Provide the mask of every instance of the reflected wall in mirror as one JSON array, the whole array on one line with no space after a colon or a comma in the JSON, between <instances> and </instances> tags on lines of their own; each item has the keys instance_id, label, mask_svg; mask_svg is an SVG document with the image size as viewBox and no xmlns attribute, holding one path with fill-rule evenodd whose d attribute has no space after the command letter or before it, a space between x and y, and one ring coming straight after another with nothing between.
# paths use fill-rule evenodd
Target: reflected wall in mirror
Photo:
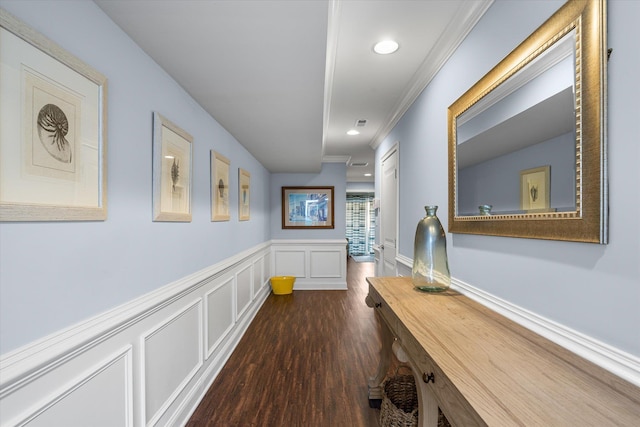
<instances>
[{"instance_id":1,"label":"reflected wall in mirror","mask_svg":"<svg viewBox=\"0 0 640 427\"><path fill-rule=\"evenodd\" d=\"M464 233L601 243L607 243L606 145L605 137L606 49L606 4L604 0L570 0L502 61L448 108L449 146L449 232Z\"/></svg>"}]
</instances>

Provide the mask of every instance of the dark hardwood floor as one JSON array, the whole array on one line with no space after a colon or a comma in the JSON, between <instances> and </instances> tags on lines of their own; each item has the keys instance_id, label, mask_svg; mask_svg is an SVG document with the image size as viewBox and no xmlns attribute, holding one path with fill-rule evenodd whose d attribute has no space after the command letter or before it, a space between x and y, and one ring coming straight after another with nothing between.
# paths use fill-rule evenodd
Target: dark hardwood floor
<instances>
[{"instance_id":1,"label":"dark hardwood floor","mask_svg":"<svg viewBox=\"0 0 640 427\"><path fill-rule=\"evenodd\" d=\"M347 271L348 291L294 291L293 295L279 296L271 294L267 299L233 353L187 424L188 427L214 426L287 426L332 427L376 426L379 411L368 406L367 379L376 372L380 347L379 328L372 309L366 306L367 284L365 278L374 275L374 263L357 263L349 258Z\"/></svg>"}]
</instances>

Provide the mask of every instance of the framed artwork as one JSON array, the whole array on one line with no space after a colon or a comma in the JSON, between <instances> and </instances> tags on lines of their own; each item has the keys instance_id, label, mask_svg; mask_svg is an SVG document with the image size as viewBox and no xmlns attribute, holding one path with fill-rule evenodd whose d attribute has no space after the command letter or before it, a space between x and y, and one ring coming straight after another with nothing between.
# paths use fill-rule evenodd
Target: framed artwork
<instances>
[{"instance_id":1,"label":"framed artwork","mask_svg":"<svg viewBox=\"0 0 640 427\"><path fill-rule=\"evenodd\" d=\"M229 221L230 217L229 202L229 180L230 160L224 156L212 150L210 155L211 171L211 221Z\"/></svg>"},{"instance_id":2,"label":"framed artwork","mask_svg":"<svg viewBox=\"0 0 640 427\"><path fill-rule=\"evenodd\" d=\"M191 209L192 163L192 136L158 113L154 112L153 118L154 124L153 129L153 221L190 222L192 218Z\"/></svg>"},{"instance_id":3,"label":"framed artwork","mask_svg":"<svg viewBox=\"0 0 640 427\"><path fill-rule=\"evenodd\" d=\"M5 11L0 8L0 118L0 221L94 221L105 220L107 216L107 175L106 158L107 78L88 65Z\"/></svg>"},{"instance_id":4,"label":"framed artwork","mask_svg":"<svg viewBox=\"0 0 640 427\"><path fill-rule=\"evenodd\" d=\"M334 229L334 186L330 187L282 187L282 228L285 229Z\"/></svg>"},{"instance_id":5,"label":"framed artwork","mask_svg":"<svg viewBox=\"0 0 640 427\"><path fill-rule=\"evenodd\" d=\"M238 215L240 221L246 221L250 219L250 173L244 169L238 168L239 176L239 187L238 185L239 193L239 210Z\"/></svg>"},{"instance_id":6,"label":"framed artwork","mask_svg":"<svg viewBox=\"0 0 640 427\"><path fill-rule=\"evenodd\" d=\"M540 211L540 212L550 210L550 166L544 166L520 171L520 204L521 210L532 212Z\"/></svg>"}]
</instances>

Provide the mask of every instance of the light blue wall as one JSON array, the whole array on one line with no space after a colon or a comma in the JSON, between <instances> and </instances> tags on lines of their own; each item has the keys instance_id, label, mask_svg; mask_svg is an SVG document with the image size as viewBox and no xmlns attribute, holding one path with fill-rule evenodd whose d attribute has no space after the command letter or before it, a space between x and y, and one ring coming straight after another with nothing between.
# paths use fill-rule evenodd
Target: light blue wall
<instances>
[{"instance_id":1,"label":"light blue wall","mask_svg":"<svg viewBox=\"0 0 640 427\"><path fill-rule=\"evenodd\" d=\"M550 166L550 206L559 210L566 210L575 209L575 140L574 133L570 132L547 141L490 160L482 163L459 170L458 181L458 214L465 215L478 215L478 205L487 204L493 205L493 213L520 211L520 182L518 178L520 171L546 165ZM506 177L516 177L512 180L504 179Z\"/></svg>"},{"instance_id":2,"label":"light blue wall","mask_svg":"<svg viewBox=\"0 0 640 427\"><path fill-rule=\"evenodd\" d=\"M610 0L608 11L608 42L613 51L609 64L608 87L608 112L610 231L610 245L603 245L456 234L448 234L448 250L451 273L456 278L516 305L633 355L640 356L640 231L640 199L638 195L640 148L638 127L640 88L636 80L640 70L637 42L640 38L640 1ZM415 225L423 214L423 204L440 205L439 217L447 229L448 176L447 171L447 108L461 95L532 32L561 5L563 1L506 1L498 0L490 9L377 150L377 167L381 157L395 141L400 141L400 222L399 253L412 259Z\"/></svg>"},{"instance_id":3,"label":"light blue wall","mask_svg":"<svg viewBox=\"0 0 640 427\"><path fill-rule=\"evenodd\" d=\"M271 175L271 238L276 239L346 239L346 165L341 163L323 163L320 174L280 173ZM282 211L281 190L282 186L334 186L335 229L282 229Z\"/></svg>"},{"instance_id":4,"label":"light blue wall","mask_svg":"<svg viewBox=\"0 0 640 427\"><path fill-rule=\"evenodd\" d=\"M227 132L133 42L91 1L0 1L1 6L108 77L108 219L103 222L75 223L4 223L0 225L0 354L114 307L270 239L270 174ZM157 111L193 135L193 219L191 223L152 223L152 111ZM237 215L237 192L231 191L232 216L229 222L210 222L209 152L212 148L231 159L231 188L237 188L237 168L242 167L251 173L251 221L239 222Z\"/></svg>"},{"instance_id":5,"label":"light blue wall","mask_svg":"<svg viewBox=\"0 0 640 427\"><path fill-rule=\"evenodd\" d=\"M374 182L347 182L347 186L346 189L347 193L375 193L375 187Z\"/></svg>"},{"instance_id":6,"label":"light blue wall","mask_svg":"<svg viewBox=\"0 0 640 427\"><path fill-rule=\"evenodd\" d=\"M108 220L97 223L0 224L0 354L125 302L270 238L344 238L345 170L324 171L318 175L280 174L272 176L101 12L91 1L0 1L0 5L109 77ZM640 70L636 42L640 37L640 1L609 0L609 45L615 49L609 64L609 136L610 242L608 246L467 235L448 235L450 263L454 277L630 353L639 356L640 292L640 201L637 188L640 177L637 120L640 115L640 86L634 81ZM377 151L376 163L395 141L400 141L400 253L412 258L413 233L427 203L437 204L446 229L447 179L446 108L541 23L562 1L532 1L497 1ZM194 135L193 222L188 224L152 223L151 218L151 114L155 109ZM304 230L280 230L280 189L282 185L336 185L336 231ZM208 152L213 148L232 159L232 187L237 185L237 166L252 172L251 221L239 223L235 209L230 222L209 223Z\"/></svg>"}]
</instances>

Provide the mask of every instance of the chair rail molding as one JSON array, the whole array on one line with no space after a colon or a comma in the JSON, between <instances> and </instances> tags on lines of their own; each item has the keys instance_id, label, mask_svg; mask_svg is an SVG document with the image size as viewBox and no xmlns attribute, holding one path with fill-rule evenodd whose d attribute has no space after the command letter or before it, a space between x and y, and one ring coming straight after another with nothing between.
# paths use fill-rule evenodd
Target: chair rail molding
<instances>
[{"instance_id":1,"label":"chair rail molding","mask_svg":"<svg viewBox=\"0 0 640 427\"><path fill-rule=\"evenodd\" d=\"M91 425L98 416L108 425L180 425L186 422L227 360L270 292L271 242L264 242L113 309L0 356L0 425L31 425L34 421L39 425L68 425L71 419L75 425Z\"/></svg>"},{"instance_id":2,"label":"chair rail molding","mask_svg":"<svg viewBox=\"0 0 640 427\"><path fill-rule=\"evenodd\" d=\"M270 292L269 278L274 275L294 274L297 278L296 289L346 289L346 239L315 239L266 241L101 314L0 356L0 425L68 425L71 419L76 425L90 425L98 417L110 425L141 426L184 425L217 376Z\"/></svg>"}]
</instances>

